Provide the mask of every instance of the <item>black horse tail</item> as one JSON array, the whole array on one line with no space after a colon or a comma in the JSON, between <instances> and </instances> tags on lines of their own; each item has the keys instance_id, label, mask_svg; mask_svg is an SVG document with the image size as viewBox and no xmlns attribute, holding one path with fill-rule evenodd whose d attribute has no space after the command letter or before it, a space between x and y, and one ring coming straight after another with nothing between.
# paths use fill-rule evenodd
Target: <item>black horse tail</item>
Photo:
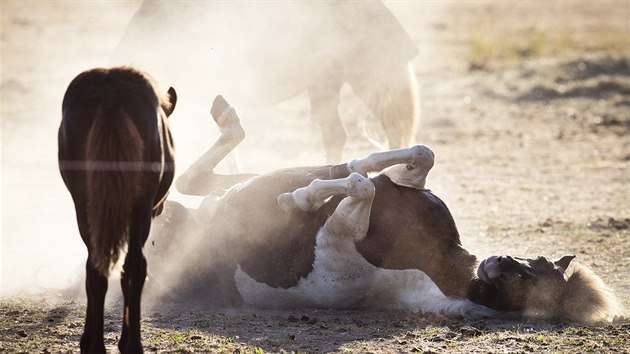
<instances>
[{"instance_id":1,"label":"black horse tail","mask_svg":"<svg viewBox=\"0 0 630 354\"><path fill-rule=\"evenodd\" d=\"M87 216L90 235L89 256L93 266L101 275L108 276L112 265L116 263L122 250L129 242L129 228L134 200L140 185L141 168L144 146L140 133L128 114L113 107L110 112L106 112L104 108L100 106L88 135L86 157L88 167L87 180L88 197Z\"/></svg>"}]
</instances>

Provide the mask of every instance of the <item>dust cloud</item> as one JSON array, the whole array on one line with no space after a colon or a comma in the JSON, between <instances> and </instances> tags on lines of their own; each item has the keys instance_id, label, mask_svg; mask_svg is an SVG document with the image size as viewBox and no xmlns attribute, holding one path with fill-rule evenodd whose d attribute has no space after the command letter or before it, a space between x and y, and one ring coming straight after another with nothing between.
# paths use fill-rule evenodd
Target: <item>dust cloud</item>
<instances>
[{"instance_id":1,"label":"dust cloud","mask_svg":"<svg viewBox=\"0 0 630 354\"><path fill-rule=\"evenodd\" d=\"M77 230L73 204L57 170L56 135L61 116L61 100L68 84L79 72L93 67L129 64L149 72L166 88L171 85L178 91L179 101L171 120L177 151L177 167L180 174L219 136L208 111L214 95L223 94L237 109L248 137L226 163L218 167L218 172L234 172L242 167L246 172L260 173L284 167L323 164L325 159L319 128L310 118L310 106L306 92L310 85L323 86L340 77L334 69L342 68L360 78L365 72L354 63L370 66L384 76L382 64L409 58L417 72L424 66L432 48L429 32L414 33L411 39L421 50L406 42L405 24L418 24L441 15L444 5L429 1L421 6L403 2L370 3L364 2L184 2L154 1L146 2L2 1L1 115L2 119L2 217L2 242L0 246L0 295L28 294L82 285L84 264L87 253ZM374 150L372 145L356 131L356 115L367 115L367 109L347 85L343 87L339 111L350 132L350 140L343 159L362 156ZM171 199L193 209L200 205L201 199L181 195L172 188ZM117 285L109 291L119 292Z\"/></svg>"}]
</instances>

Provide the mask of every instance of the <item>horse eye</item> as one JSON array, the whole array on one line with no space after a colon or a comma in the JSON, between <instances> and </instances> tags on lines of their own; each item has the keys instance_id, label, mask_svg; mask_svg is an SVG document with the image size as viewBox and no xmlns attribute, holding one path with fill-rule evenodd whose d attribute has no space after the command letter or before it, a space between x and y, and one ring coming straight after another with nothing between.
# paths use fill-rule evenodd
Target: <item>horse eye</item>
<instances>
[{"instance_id":1,"label":"horse eye","mask_svg":"<svg viewBox=\"0 0 630 354\"><path fill-rule=\"evenodd\" d=\"M407 170L411 170L415 168L411 165L409 163L408 165L407 163L406 168Z\"/></svg>"}]
</instances>

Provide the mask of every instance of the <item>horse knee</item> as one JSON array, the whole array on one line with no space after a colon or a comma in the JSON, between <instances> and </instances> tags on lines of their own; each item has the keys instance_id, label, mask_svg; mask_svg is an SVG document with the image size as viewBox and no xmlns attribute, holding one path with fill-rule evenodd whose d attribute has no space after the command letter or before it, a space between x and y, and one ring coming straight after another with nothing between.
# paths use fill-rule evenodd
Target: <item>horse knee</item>
<instances>
[{"instance_id":1,"label":"horse knee","mask_svg":"<svg viewBox=\"0 0 630 354\"><path fill-rule=\"evenodd\" d=\"M325 223L324 228L329 235L333 235L337 237L352 237L356 242L366 236L369 226L369 220L372 204L375 194L375 186L371 180L357 173L353 173L347 178L348 188L347 192L349 196L342 200L338 205L334 212Z\"/></svg>"},{"instance_id":2,"label":"horse knee","mask_svg":"<svg viewBox=\"0 0 630 354\"><path fill-rule=\"evenodd\" d=\"M370 200L374 198L375 192L375 187L373 183L370 179L365 177L360 174L355 172L351 174L348 178L348 192L349 196L355 198L359 200Z\"/></svg>"}]
</instances>

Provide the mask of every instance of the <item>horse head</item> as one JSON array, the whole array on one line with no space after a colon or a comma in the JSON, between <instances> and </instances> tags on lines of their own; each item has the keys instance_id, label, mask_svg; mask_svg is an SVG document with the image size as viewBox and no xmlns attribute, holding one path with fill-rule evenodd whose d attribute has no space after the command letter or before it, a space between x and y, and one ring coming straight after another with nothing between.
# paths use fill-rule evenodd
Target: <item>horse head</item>
<instances>
[{"instance_id":1,"label":"horse head","mask_svg":"<svg viewBox=\"0 0 630 354\"><path fill-rule=\"evenodd\" d=\"M505 256L492 256L482 261L477 270L477 274L480 280L488 286L493 288L494 292L501 297L501 310L508 310L521 311L532 306L541 307L539 306L549 307L549 304L554 302L558 289L566 282L565 272L571 261L575 256L564 256L560 260L553 262L541 256L532 259L528 258Z\"/></svg>"},{"instance_id":2,"label":"horse head","mask_svg":"<svg viewBox=\"0 0 630 354\"><path fill-rule=\"evenodd\" d=\"M482 261L477 270L478 279L474 279L469 290L469 299L497 310L517 312L529 318L548 319L561 319L582 322L593 322L606 319L616 312L617 304L610 291L599 278L587 268L577 263L572 263L575 255L566 255L555 261L551 261L544 257L528 258L505 256L492 256Z\"/></svg>"}]
</instances>

